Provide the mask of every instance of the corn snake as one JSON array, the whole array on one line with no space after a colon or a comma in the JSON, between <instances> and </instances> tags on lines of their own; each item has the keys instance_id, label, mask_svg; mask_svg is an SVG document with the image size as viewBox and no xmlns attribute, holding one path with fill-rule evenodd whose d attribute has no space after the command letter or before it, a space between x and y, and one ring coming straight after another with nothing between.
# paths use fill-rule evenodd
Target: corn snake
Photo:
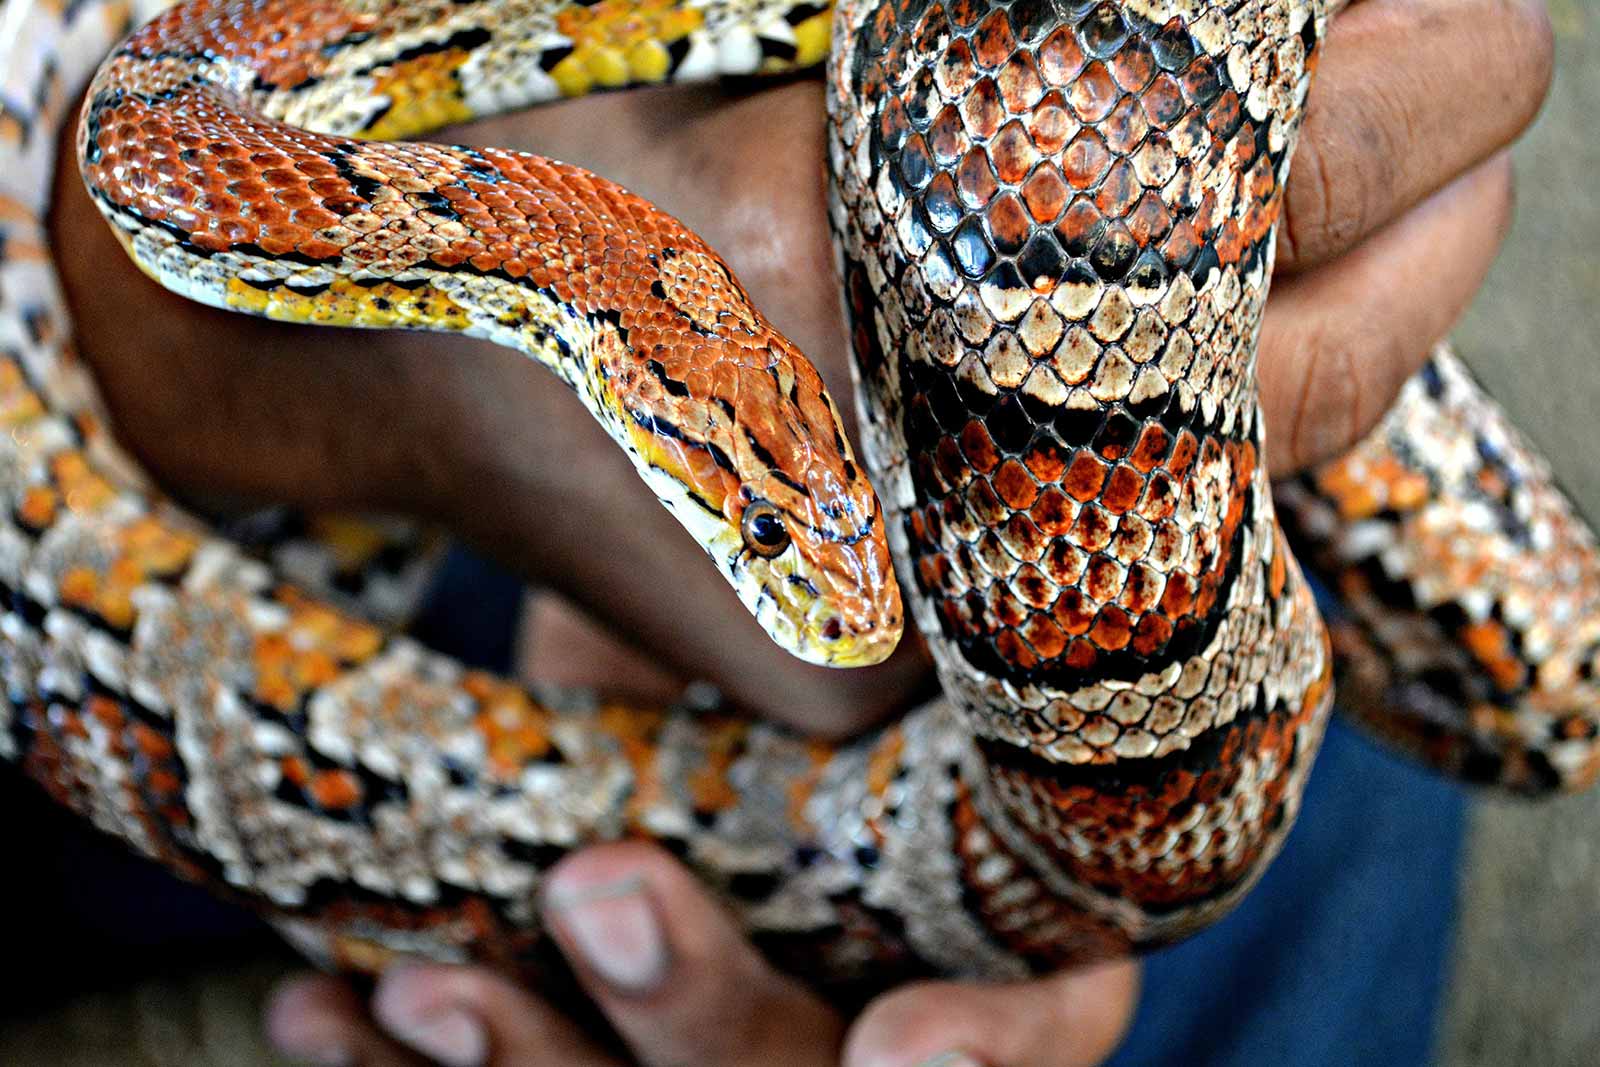
<instances>
[{"instance_id":1,"label":"corn snake","mask_svg":"<svg viewBox=\"0 0 1600 1067\"><path fill-rule=\"evenodd\" d=\"M1206 4L839 7L829 68L836 228L868 423L865 449L913 614L934 646L949 699L876 736L827 752L760 725L600 707L578 695L536 700L275 586L270 574L147 495L98 426L39 257L26 255L40 191L22 189L5 260L20 355L10 387L7 679L13 695L7 752L62 799L167 865L263 902L314 956L369 968L396 950L521 962L538 951L531 907L539 870L581 840L641 832L673 843L796 967L882 981L930 970L1007 976L1181 937L1237 900L1286 834L1327 712L1332 668L1310 598L1275 529L1253 393L1253 326L1266 293L1277 201L1326 14L1310 3L1250 4L1230 17ZM759 518L796 510L860 480L816 377L783 352L770 394L693 382L692 360L630 366L620 344L668 305L697 339L725 332L781 348L710 251L674 229L629 304L561 317L586 299L488 246L460 258L416 231L369 225L407 154L306 135L230 153L227 125L176 126L165 111L210 48L224 92L264 94L271 117L387 137L591 86L816 62L821 9L762 9L754 31L726 8L640 8L666 44L584 36L620 9L508 5L506 18L417 4L384 37L358 8L308 4L289 47L252 52L252 23L170 15L102 81L124 94L89 105L87 173L139 262L193 296L291 319L465 328L511 338L575 385L717 558L763 559ZM1592 544L1541 468L1444 353L1363 449L1285 491L1299 530L1357 613L1334 629L1352 680L1384 730L1457 771L1533 792L1594 777ZM832 447L812 483L785 470L793 498L750 516L694 503L775 451L770 439L686 441L727 391L783 399L800 383L811 410L797 439ZM827 589L809 606L746 596L791 648L812 649L897 625L882 540L854 556L779 576L778 590ZM440 153L436 167L475 170L453 186L426 170L396 211L474 231L497 186L565 185L625 216L654 210L584 174L488 152L467 160ZM27 9L62 56L74 32L108 45L118 8ZM298 212L347 241L284 245ZM236 205L278 189L285 219L241 217ZM60 113L65 75L41 75L40 114ZM823 618L856 579L879 603ZM40 182L21 136L6 177ZM1541 574L1561 576L1548 598L1528 595ZM1508 540L1526 561L1495 571ZM868 489L853 513L879 514Z\"/></svg>"}]
</instances>

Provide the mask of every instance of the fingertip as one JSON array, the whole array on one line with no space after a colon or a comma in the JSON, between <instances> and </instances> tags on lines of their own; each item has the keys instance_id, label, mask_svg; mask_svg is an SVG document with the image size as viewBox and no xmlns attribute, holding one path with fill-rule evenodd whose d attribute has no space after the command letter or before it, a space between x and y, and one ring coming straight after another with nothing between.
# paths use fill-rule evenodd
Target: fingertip
<instances>
[{"instance_id":1,"label":"fingertip","mask_svg":"<svg viewBox=\"0 0 1600 1067\"><path fill-rule=\"evenodd\" d=\"M1118 960L1030 981L986 986L933 982L905 986L875 1001L852 1027L845 1044L843 1067L1040 1067L1088 1067L1106 1059L1121 1041L1132 1018L1141 973L1136 960Z\"/></svg>"},{"instance_id":2,"label":"fingertip","mask_svg":"<svg viewBox=\"0 0 1600 1067\"><path fill-rule=\"evenodd\" d=\"M594 846L562 860L549 875L542 898L546 924L584 986L629 1047L648 1062L699 1063L767 1062L781 1054L788 1063L836 1062L838 1019L797 983L776 971L757 953L734 918L680 863L660 848L637 842Z\"/></svg>"},{"instance_id":3,"label":"fingertip","mask_svg":"<svg viewBox=\"0 0 1600 1067\"><path fill-rule=\"evenodd\" d=\"M271 993L263 1010L263 1023L268 1042L283 1054L306 1062L334 1067L345 1067L356 1062L355 1050L360 1043L360 1007L351 990L341 982L329 976L294 976L279 984Z\"/></svg>"},{"instance_id":4,"label":"fingertip","mask_svg":"<svg viewBox=\"0 0 1600 1067\"><path fill-rule=\"evenodd\" d=\"M843 1067L917 1067L959 1053L985 1064L975 1050L966 1046L975 1039L966 1009L969 1002L964 994L975 992L949 983L923 982L902 987L873 1001L852 1026L846 1038L842 1059Z\"/></svg>"},{"instance_id":5,"label":"fingertip","mask_svg":"<svg viewBox=\"0 0 1600 1067\"><path fill-rule=\"evenodd\" d=\"M489 1031L481 1016L496 1012L496 1005L511 1000L515 1012L515 1000L520 994L513 988L499 989L500 979L479 970L438 965L405 963L387 969L381 977L372 997L372 1014L381 1027L396 1040L449 1067L474 1067L487 1061L490 1045Z\"/></svg>"},{"instance_id":6,"label":"fingertip","mask_svg":"<svg viewBox=\"0 0 1600 1067\"><path fill-rule=\"evenodd\" d=\"M681 973L698 974L702 961L713 961L720 972L755 958L733 918L680 863L660 847L637 841L596 845L566 857L551 870L543 892L545 916L565 950L584 952L602 947L631 949L642 956L654 952L660 959L632 961L629 966L642 980L645 971L655 968L654 978L659 985L670 962ZM562 937L575 932L574 919L610 926L612 935L628 935L626 944L615 940L603 946L592 937ZM656 930L647 932L645 924L654 922ZM585 933L601 933L598 924ZM650 991L634 987L634 994Z\"/></svg>"}]
</instances>

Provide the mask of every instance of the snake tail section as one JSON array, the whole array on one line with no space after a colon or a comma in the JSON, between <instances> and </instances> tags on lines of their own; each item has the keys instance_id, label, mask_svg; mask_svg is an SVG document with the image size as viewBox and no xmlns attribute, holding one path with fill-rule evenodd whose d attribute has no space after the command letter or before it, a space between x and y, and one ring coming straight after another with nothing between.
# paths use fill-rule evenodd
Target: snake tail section
<instances>
[{"instance_id":1,"label":"snake tail section","mask_svg":"<svg viewBox=\"0 0 1600 1067\"><path fill-rule=\"evenodd\" d=\"M1439 349L1374 432L1354 450L1278 490L1291 542L1336 595L1340 607L1329 615L1342 706L1371 730L1427 763L1471 782L1497 785L1528 797L1587 788L1600 776L1600 567L1593 531L1556 484L1546 463L1447 348Z\"/></svg>"}]
</instances>

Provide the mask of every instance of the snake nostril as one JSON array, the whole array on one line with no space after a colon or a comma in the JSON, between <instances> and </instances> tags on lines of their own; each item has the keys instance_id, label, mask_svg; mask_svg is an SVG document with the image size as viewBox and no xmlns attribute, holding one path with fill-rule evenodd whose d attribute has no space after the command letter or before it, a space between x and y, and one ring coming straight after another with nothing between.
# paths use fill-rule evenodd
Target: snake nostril
<instances>
[{"instance_id":1,"label":"snake nostril","mask_svg":"<svg viewBox=\"0 0 1600 1067\"><path fill-rule=\"evenodd\" d=\"M838 618L834 617L829 619L822 628L821 632L824 639L830 641L838 640L842 634L842 624Z\"/></svg>"}]
</instances>

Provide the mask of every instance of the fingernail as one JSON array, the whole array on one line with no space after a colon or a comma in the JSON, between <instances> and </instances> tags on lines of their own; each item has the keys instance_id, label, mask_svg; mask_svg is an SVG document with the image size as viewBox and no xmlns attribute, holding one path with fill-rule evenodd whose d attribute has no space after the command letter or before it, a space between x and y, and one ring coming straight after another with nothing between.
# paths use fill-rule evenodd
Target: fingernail
<instances>
[{"instance_id":1,"label":"fingernail","mask_svg":"<svg viewBox=\"0 0 1600 1067\"><path fill-rule=\"evenodd\" d=\"M636 876L613 882L574 888L551 887L544 901L546 920L569 951L574 952L594 975L620 993L636 995L648 992L663 983L668 966L668 947L644 880Z\"/></svg>"},{"instance_id":2,"label":"fingernail","mask_svg":"<svg viewBox=\"0 0 1600 1067\"><path fill-rule=\"evenodd\" d=\"M488 1043L487 1034L481 1022L463 1010L450 1008L436 1014L381 1020L386 1030L395 1038L413 1049L449 1067L479 1067L487 1061Z\"/></svg>"},{"instance_id":3,"label":"fingernail","mask_svg":"<svg viewBox=\"0 0 1600 1067\"><path fill-rule=\"evenodd\" d=\"M965 1052L954 1050L943 1052L921 1062L917 1067L986 1067L983 1063Z\"/></svg>"}]
</instances>

